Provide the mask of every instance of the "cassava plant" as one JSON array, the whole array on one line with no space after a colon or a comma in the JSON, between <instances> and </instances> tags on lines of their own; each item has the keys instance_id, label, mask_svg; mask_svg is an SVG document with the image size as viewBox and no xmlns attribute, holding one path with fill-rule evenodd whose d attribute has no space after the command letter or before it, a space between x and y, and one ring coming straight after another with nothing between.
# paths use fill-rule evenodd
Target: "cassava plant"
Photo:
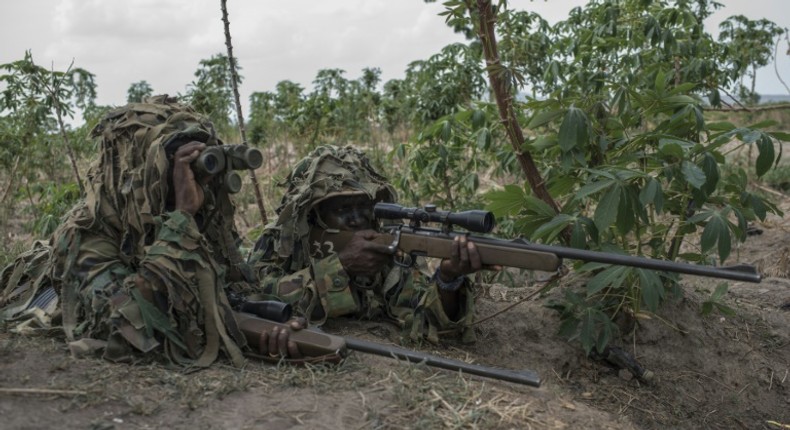
<instances>
[{"instance_id":1,"label":"cassava plant","mask_svg":"<svg viewBox=\"0 0 790 430\"><path fill-rule=\"evenodd\" d=\"M721 171L729 165L728 154L748 145L756 148L755 173L761 177L779 161L782 144L790 135L765 131L772 123L754 124L746 127L706 121L703 96L716 102L719 90L730 85L736 77L722 67L728 51L704 31L703 21L720 4L710 1L591 1L586 7L574 9L568 19L548 29L543 19L508 10L504 1L495 6L492 16L505 43L496 68L509 82L509 96L517 108L517 117L528 131L525 141L515 150L533 155L550 192L559 204L559 212L519 183L486 193L490 208L500 217L509 217L515 233L536 241L553 242L564 236L570 246L672 260L680 259L710 264L724 262L733 253L734 244L745 239L747 222L780 212L774 205L749 189L746 170L734 166L726 177ZM670 290L677 290L676 278L643 269L587 263L576 268L591 275L583 292L569 291L564 301L551 304L562 315L562 334L578 339L588 354L594 347L600 352L617 333L614 319L639 317L656 312ZM454 140L434 139L435 152L442 155L453 142L475 143L473 117L445 117L426 129L425 136L450 135ZM472 1L446 1L448 23L454 27L475 27L480 17ZM477 152L479 160L491 159L495 148L508 145L496 140L487 153ZM502 136L501 125L488 117L492 135ZM541 100L523 96L525 87L540 93Z\"/></svg>"}]
</instances>

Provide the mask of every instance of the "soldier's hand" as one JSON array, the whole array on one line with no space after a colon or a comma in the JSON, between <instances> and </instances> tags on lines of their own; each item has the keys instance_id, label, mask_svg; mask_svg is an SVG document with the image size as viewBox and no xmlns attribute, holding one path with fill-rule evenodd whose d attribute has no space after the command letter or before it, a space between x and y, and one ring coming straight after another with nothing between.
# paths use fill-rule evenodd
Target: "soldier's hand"
<instances>
[{"instance_id":1,"label":"soldier's hand","mask_svg":"<svg viewBox=\"0 0 790 430\"><path fill-rule=\"evenodd\" d=\"M501 266L484 266L482 262L477 248L473 242L467 240L466 236L456 236L454 240L450 259L445 259L440 263L439 274L443 282L450 282L456 279L460 276L476 272L482 269L491 270L501 270Z\"/></svg>"},{"instance_id":2,"label":"soldier's hand","mask_svg":"<svg viewBox=\"0 0 790 430\"><path fill-rule=\"evenodd\" d=\"M282 328L278 326L273 327L270 332L261 334L259 350L262 354L274 358L278 358L300 359L304 357L295 342L290 340L290 336L291 332L301 330L306 328L307 324L305 319L301 317L296 317L285 323L286 327Z\"/></svg>"},{"instance_id":3,"label":"soldier's hand","mask_svg":"<svg viewBox=\"0 0 790 430\"><path fill-rule=\"evenodd\" d=\"M200 154L207 146L203 143L195 141L183 145L177 149L174 155L173 172L172 172L175 202L175 209L182 210L193 215L197 213L203 203L205 198L203 188L197 181L190 165Z\"/></svg>"},{"instance_id":4,"label":"soldier's hand","mask_svg":"<svg viewBox=\"0 0 790 430\"><path fill-rule=\"evenodd\" d=\"M354 233L352 240L338 254L339 259L344 269L351 275L371 275L376 273L388 264L392 259L392 254L388 246L373 241L381 234L371 230L361 230Z\"/></svg>"}]
</instances>

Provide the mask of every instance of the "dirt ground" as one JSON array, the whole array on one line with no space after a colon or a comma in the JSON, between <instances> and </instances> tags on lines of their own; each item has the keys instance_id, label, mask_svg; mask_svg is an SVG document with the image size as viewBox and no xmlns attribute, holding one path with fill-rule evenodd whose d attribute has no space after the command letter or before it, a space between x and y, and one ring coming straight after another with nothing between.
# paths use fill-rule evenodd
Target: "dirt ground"
<instances>
[{"instance_id":1,"label":"dirt ground","mask_svg":"<svg viewBox=\"0 0 790 430\"><path fill-rule=\"evenodd\" d=\"M559 429L582 428L609 429L697 429L701 428L790 429L790 223L776 217L758 226L763 234L750 236L738 251L737 261L757 264L766 276L761 284L732 282L724 302L738 312L734 318L715 313L700 317L701 304L719 282L691 276L683 277L683 296L675 299L650 319L641 320L635 332L615 342L656 375L650 383L642 383L628 373L585 358L580 347L557 336L559 321L556 313L544 306L549 297L562 295L562 287L553 289L547 296L533 298L477 326L478 342L472 345L421 346L422 351L469 362L512 369L533 369L542 376L542 387L536 388L456 373L357 352L336 367L289 367L250 361L243 370L221 363L203 371L187 374L157 365L120 365L96 359L71 357L61 337L56 334L24 337L0 330L0 429L76 428L81 429L226 429L446 428ZM480 290L478 320L495 313L536 290L538 285L517 289L492 286ZM397 338L396 329L386 324L344 320L326 326L328 332L390 343Z\"/></svg>"}]
</instances>

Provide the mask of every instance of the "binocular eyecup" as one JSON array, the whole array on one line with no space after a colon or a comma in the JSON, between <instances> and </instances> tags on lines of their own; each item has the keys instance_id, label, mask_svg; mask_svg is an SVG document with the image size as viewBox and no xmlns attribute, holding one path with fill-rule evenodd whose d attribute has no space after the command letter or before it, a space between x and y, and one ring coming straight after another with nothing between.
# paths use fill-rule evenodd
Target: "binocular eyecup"
<instances>
[{"instance_id":1,"label":"binocular eyecup","mask_svg":"<svg viewBox=\"0 0 790 430\"><path fill-rule=\"evenodd\" d=\"M205 149L196 160L192 162L191 166L193 171L198 178L209 176L220 176L222 182L229 193L236 193L240 191L242 184L242 180L240 175L235 170L255 169L261 166L263 161L263 156L260 150L243 145L224 145L220 146L212 146Z\"/></svg>"}]
</instances>

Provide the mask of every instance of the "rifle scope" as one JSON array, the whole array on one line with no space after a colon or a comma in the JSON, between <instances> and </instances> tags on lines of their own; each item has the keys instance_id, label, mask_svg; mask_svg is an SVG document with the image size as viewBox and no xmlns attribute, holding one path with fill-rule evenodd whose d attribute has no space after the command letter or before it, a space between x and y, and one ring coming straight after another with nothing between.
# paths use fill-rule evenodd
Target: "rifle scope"
<instances>
[{"instance_id":1,"label":"rifle scope","mask_svg":"<svg viewBox=\"0 0 790 430\"><path fill-rule=\"evenodd\" d=\"M241 189L242 181L240 175L233 170L255 169L261 166L263 161L263 156L260 150L243 145L223 145L221 146L211 146L205 149L196 160L192 162L191 166L193 171L197 177L203 177L213 175L222 175L222 181L229 193L236 193Z\"/></svg>"},{"instance_id":2,"label":"rifle scope","mask_svg":"<svg viewBox=\"0 0 790 430\"><path fill-rule=\"evenodd\" d=\"M374 207L374 213L377 219L409 219L417 223L426 222L434 222L449 226L450 225L456 225L469 231L483 233L488 233L492 231L495 225L495 220L494 216L491 212L482 210L472 210L454 213L454 212L437 210L435 205L427 205L423 208L405 208L400 205L392 203L376 203Z\"/></svg>"}]
</instances>

